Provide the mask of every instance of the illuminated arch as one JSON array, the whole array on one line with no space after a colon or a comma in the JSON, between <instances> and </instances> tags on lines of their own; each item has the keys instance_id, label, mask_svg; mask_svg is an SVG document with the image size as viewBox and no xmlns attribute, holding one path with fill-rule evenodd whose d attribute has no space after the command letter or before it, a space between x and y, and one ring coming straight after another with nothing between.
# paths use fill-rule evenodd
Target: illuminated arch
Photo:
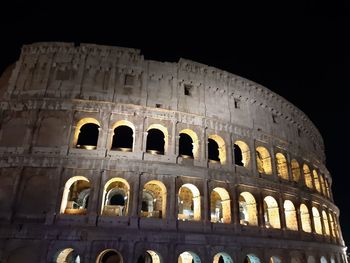
<instances>
[{"instance_id":1,"label":"illuminated arch","mask_svg":"<svg viewBox=\"0 0 350 263\"><path fill-rule=\"evenodd\" d=\"M201 263L201 261L198 255L195 253L191 251L186 251L182 253L181 253L178 258L178 263Z\"/></svg>"},{"instance_id":2,"label":"illuminated arch","mask_svg":"<svg viewBox=\"0 0 350 263\"><path fill-rule=\"evenodd\" d=\"M321 173L319 177L321 185L322 193L324 196L328 196L327 195L326 189L324 176L323 176Z\"/></svg>"},{"instance_id":3,"label":"illuminated arch","mask_svg":"<svg viewBox=\"0 0 350 263\"><path fill-rule=\"evenodd\" d=\"M277 172L278 176L285 180L289 180L288 167L287 161L285 156L281 153L277 153L276 156L276 164Z\"/></svg>"},{"instance_id":4,"label":"illuminated arch","mask_svg":"<svg viewBox=\"0 0 350 263\"><path fill-rule=\"evenodd\" d=\"M118 263L122 263L124 262L122 257L120 253L120 252L116 251L118 250L112 249L107 249L105 250L99 254L96 260L96 263L105 263L109 262Z\"/></svg>"},{"instance_id":5,"label":"illuminated arch","mask_svg":"<svg viewBox=\"0 0 350 263\"><path fill-rule=\"evenodd\" d=\"M218 253L214 256L213 263L219 263L221 258L222 261L220 262L227 263L233 263L233 261L231 257L226 253L225 252L221 252L219 253Z\"/></svg>"},{"instance_id":6,"label":"illuminated arch","mask_svg":"<svg viewBox=\"0 0 350 263\"><path fill-rule=\"evenodd\" d=\"M292 159L291 163L292 177L293 181L297 182L299 181L301 176L299 163L294 159Z\"/></svg>"},{"instance_id":7,"label":"illuminated arch","mask_svg":"<svg viewBox=\"0 0 350 263\"><path fill-rule=\"evenodd\" d=\"M277 228L281 228L280 222L279 209L277 201L271 196L266 196L264 199L264 213L265 227L270 228L268 227Z\"/></svg>"},{"instance_id":8,"label":"illuminated arch","mask_svg":"<svg viewBox=\"0 0 350 263\"><path fill-rule=\"evenodd\" d=\"M189 136L192 140L192 150L193 158L195 159L199 159L199 142L197 134L192 130L190 129L184 129L179 132L180 136L181 134L185 134ZM179 147L180 149L180 144Z\"/></svg>"},{"instance_id":9,"label":"illuminated arch","mask_svg":"<svg viewBox=\"0 0 350 263\"><path fill-rule=\"evenodd\" d=\"M235 159L235 163L236 165L240 165L239 162L241 162L243 167L248 167L250 163L250 153L249 146L244 142L240 140L236 140L234 144ZM242 154L241 155L241 160L238 159L236 155L238 153Z\"/></svg>"},{"instance_id":10,"label":"illuminated arch","mask_svg":"<svg viewBox=\"0 0 350 263\"><path fill-rule=\"evenodd\" d=\"M313 220L314 224L315 230L316 233L322 235L322 227L321 220L320 216L319 211L316 207L312 207Z\"/></svg>"},{"instance_id":11,"label":"illuminated arch","mask_svg":"<svg viewBox=\"0 0 350 263\"><path fill-rule=\"evenodd\" d=\"M208 138L208 160L209 158L209 141L210 139L214 141L217 145L218 149L218 158L221 164L225 164L226 162L226 150L225 141L219 135L213 134L215 135L209 135ZM215 160L214 158L213 160Z\"/></svg>"},{"instance_id":12,"label":"illuminated arch","mask_svg":"<svg viewBox=\"0 0 350 263\"><path fill-rule=\"evenodd\" d=\"M306 205L305 204L301 204L300 207L300 213L302 229L304 232L311 233L312 229L311 228L311 223L309 211Z\"/></svg>"},{"instance_id":13,"label":"illuminated arch","mask_svg":"<svg viewBox=\"0 0 350 263\"><path fill-rule=\"evenodd\" d=\"M331 213L328 213L330 223L331 229L331 235L334 239L336 237L336 233L335 226L333 219L333 217Z\"/></svg>"},{"instance_id":14,"label":"illuminated arch","mask_svg":"<svg viewBox=\"0 0 350 263\"><path fill-rule=\"evenodd\" d=\"M161 182L157 180L153 180L146 183L143 188L143 195L141 209L141 217L164 218L166 217L166 201L167 191L165 185ZM151 200L150 200L146 197L151 196Z\"/></svg>"},{"instance_id":15,"label":"illuminated arch","mask_svg":"<svg viewBox=\"0 0 350 263\"><path fill-rule=\"evenodd\" d=\"M320 258L320 263L328 263L327 259L323 256Z\"/></svg>"},{"instance_id":16,"label":"illuminated arch","mask_svg":"<svg viewBox=\"0 0 350 263\"><path fill-rule=\"evenodd\" d=\"M140 256L137 262L140 263L142 262L147 263L162 263L163 261L160 255L156 252L152 250L147 250L144 254Z\"/></svg>"},{"instance_id":17,"label":"illuminated arch","mask_svg":"<svg viewBox=\"0 0 350 263\"><path fill-rule=\"evenodd\" d=\"M270 256L269 263L282 263L282 261L279 257L275 256L272 256L271 258Z\"/></svg>"},{"instance_id":18,"label":"illuminated arch","mask_svg":"<svg viewBox=\"0 0 350 263\"><path fill-rule=\"evenodd\" d=\"M178 219L181 220L190 220L199 221L201 218L200 197L200 193L198 189L195 185L187 183L181 186L178 193Z\"/></svg>"},{"instance_id":19,"label":"illuminated arch","mask_svg":"<svg viewBox=\"0 0 350 263\"><path fill-rule=\"evenodd\" d=\"M326 194L329 199L330 197L330 191L328 179L326 178L325 180Z\"/></svg>"},{"instance_id":20,"label":"illuminated arch","mask_svg":"<svg viewBox=\"0 0 350 263\"><path fill-rule=\"evenodd\" d=\"M247 225L247 224L256 226L258 225L257 214L257 209L256 202L254 197L251 193L247 192L242 192L239 197L239 206L240 220L240 224Z\"/></svg>"},{"instance_id":21,"label":"illuminated arch","mask_svg":"<svg viewBox=\"0 0 350 263\"><path fill-rule=\"evenodd\" d=\"M168 151L168 139L169 137L167 128L160 124L153 124L148 127L147 131L146 150L148 152L156 154L166 154ZM162 139L161 137L162 137L160 133L164 134ZM156 145L154 146L151 144L155 143Z\"/></svg>"},{"instance_id":22,"label":"illuminated arch","mask_svg":"<svg viewBox=\"0 0 350 263\"><path fill-rule=\"evenodd\" d=\"M328 236L330 236L330 231L328 219L327 215L325 211L322 211L322 217L324 225L325 234Z\"/></svg>"},{"instance_id":23,"label":"illuminated arch","mask_svg":"<svg viewBox=\"0 0 350 263\"><path fill-rule=\"evenodd\" d=\"M135 142L134 137L135 139L135 126L129 121L125 120L121 120L119 121L118 121L112 125L113 136L111 138L111 143L110 141L111 149L113 149L123 151L133 151ZM123 131L119 129L124 129L123 133L125 133L122 135L127 137L123 138L118 137L118 132L119 132Z\"/></svg>"},{"instance_id":24,"label":"illuminated arch","mask_svg":"<svg viewBox=\"0 0 350 263\"><path fill-rule=\"evenodd\" d=\"M313 185L312 180L311 173L308 165L304 164L303 166L303 170L304 176L305 184L308 188L313 189Z\"/></svg>"},{"instance_id":25,"label":"illuminated arch","mask_svg":"<svg viewBox=\"0 0 350 263\"><path fill-rule=\"evenodd\" d=\"M337 215L334 213L332 213L333 215L334 226L336 238L338 239L340 238L339 233L339 231L337 221Z\"/></svg>"},{"instance_id":26,"label":"illuminated arch","mask_svg":"<svg viewBox=\"0 0 350 263\"><path fill-rule=\"evenodd\" d=\"M130 187L128 183L125 179L121 178L115 177L106 182L104 188L102 197L101 214L111 216L125 216L128 214L130 194Z\"/></svg>"},{"instance_id":27,"label":"illuminated arch","mask_svg":"<svg viewBox=\"0 0 350 263\"><path fill-rule=\"evenodd\" d=\"M231 207L230 209L231 202L229 194L226 189L218 187L213 189L211 193L210 199L211 221L212 222L231 223Z\"/></svg>"},{"instance_id":28,"label":"illuminated arch","mask_svg":"<svg viewBox=\"0 0 350 263\"><path fill-rule=\"evenodd\" d=\"M92 118L82 118L77 124L75 129L73 143L74 147L87 149L88 150L95 149L97 145L98 139L98 132L97 130L96 145L87 145L81 144L83 145L78 144L79 140L79 138L82 134L81 133L81 129L82 129L84 125L91 124L98 126L98 130L101 125L100 124L96 119Z\"/></svg>"},{"instance_id":29,"label":"illuminated arch","mask_svg":"<svg viewBox=\"0 0 350 263\"><path fill-rule=\"evenodd\" d=\"M260 260L256 255L252 254L248 254L245 258L244 263L260 263Z\"/></svg>"},{"instance_id":30,"label":"illuminated arch","mask_svg":"<svg viewBox=\"0 0 350 263\"><path fill-rule=\"evenodd\" d=\"M85 177L81 176L75 176L66 181L64 188L60 210L61 214L67 213L68 214L86 214L87 210L88 201L90 188L90 184L89 180ZM72 188L74 183L77 187Z\"/></svg>"},{"instance_id":31,"label":"illuminated arch","mask_svg":"<svg viewBox=\"0 0 350 263\"><path fill-rule=\"evenodd\" d=\"M292 201L288 200L285 200L284 203L284 209L286 224L287 229L297 231L298 229L297 215L296 212L295 207Z\"/></svg>"},{"instance_id":32,"label":"illuminated arch","mask_svg":"<svg viewBox=\"0 0 350 263\"><path fill-rule=\"evenodd\" d=\"M264 147L260 146L259 145L256 149L256 155L258 172L261 173L269 175L272 175L272 170L271 159L269 151Z\"/></svg>"},{"instance_id":33,"label":"illuminated arch","mask_svg":"<svg viewBox=\"0 0 350 263\"><path fill-rule=\"evenodd\" d=\"M315 187L318 192L321 193L321 190L319 178L318 174L316 170L313 170L313 178Z\"/></svg>"},{"instance_id":34,"label":"illuminated arch","mask_svg":"<svg viewBox=\"0 0 350 263\"><path fill-rule=\"evenodd\" d=\"M54 263L68 263L66 262L73 263L80 263L80 257L79 255L75 255L74 251L75 250L71 248L67 248L58 252L58 253L54 260Z\"/></svg>"}]
</instances>

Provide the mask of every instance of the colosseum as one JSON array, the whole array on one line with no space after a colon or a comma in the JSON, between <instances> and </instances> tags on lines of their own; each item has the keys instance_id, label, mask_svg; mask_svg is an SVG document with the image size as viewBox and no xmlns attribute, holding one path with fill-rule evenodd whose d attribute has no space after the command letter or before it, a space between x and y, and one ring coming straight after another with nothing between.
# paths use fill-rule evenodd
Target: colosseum
<instances>
[{"instance_id":1,"label":"colosseum","mask_svg":"<svg viewBox=\"0 0 350 263\"><path fill-rule=\"evenodd\" d=\"M35 43L23 46L18 61L7 68L0 78L0 161L0 262L13 263L65 263L172 263L265 263L346 263L346 250L339 224L339 210L334 203L331 190L332 179L325 165L324 142L318 130L304 113L283 98L263 86L231 73L182 58L176 63L145 60L139 50L90 44L75 45L71 43Z\"/></svg>"}]
</instances>

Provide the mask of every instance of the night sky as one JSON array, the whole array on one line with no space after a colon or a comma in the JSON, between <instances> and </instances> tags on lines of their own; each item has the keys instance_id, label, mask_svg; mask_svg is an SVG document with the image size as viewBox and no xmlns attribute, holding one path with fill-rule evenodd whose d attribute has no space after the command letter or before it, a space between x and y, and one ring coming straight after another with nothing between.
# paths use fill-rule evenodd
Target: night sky
<instances>
[{"instance_id":1,"label":"night sky","mask_svg":"<svg viewBox=\"0 0 350 263\"><path fill-rule=\"evenodd\" d=\"M18 59L21 45L43 41L56 41L80 43L89 43L138 48L146 59L175 62L181 57L222 69L249 79L265 86L287 99L308 115L319 130L325 141L327 160L327 166L333 177L333 190L335 202L341 210L340 220L345 241L350 243L350 213L349 162L350 142L348 128L350 100L347 95L350 60L349 51L349 16L349 5L339 1L331 6L320 6L313 0L302 6L236 6L209 5L198 8L189 7L179 2L175 5L159 6L162 10L157 11L154 6L126 6L112 7L102 4L88 7L88 3L74 6L60 2L59 6L41 4L33 5L27 4L1 8L0 23L1 27L0 56L0 71Z\"/></svg>"}]
</instances>

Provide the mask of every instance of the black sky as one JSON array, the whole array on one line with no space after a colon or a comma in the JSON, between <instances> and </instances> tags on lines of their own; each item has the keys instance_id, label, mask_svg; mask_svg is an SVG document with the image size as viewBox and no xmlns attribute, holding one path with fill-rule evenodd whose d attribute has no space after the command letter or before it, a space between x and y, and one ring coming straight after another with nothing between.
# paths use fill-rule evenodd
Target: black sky
<instances>
[{"instance_id":1,"label":"black sky","mask_svg":"<svg viewBox=\"0 0 350 263\"><path fill-rule=\"evenodd\" d=\"M347 94L349 85L348 77L350 68L349 43L349 6L345 1L321 6L314 0L300 6L277 6L273 4L266 6L226 6L214 4L199 7L190 7L181 3L163 5L159 3L160 10L155 10L155 6L108 6L104 3L90 5L86 2L78 5L62 2L58 5L36 4L17 5L0 9L1 38L0 45L0 71L18 59L21 45L41 41L62 41L78 43L90 43L139 48L146 59L165 61L177 61L181 57L189 59L222 69L247 78L263 85L284 97L306 113L320 131L325 141L328 168L333 176L333 190L335 201L341 211L340 220L345 241L350 241L350 196L348 188L350 139L348 139L349 101Z\"/></svg>"}]
</instances>

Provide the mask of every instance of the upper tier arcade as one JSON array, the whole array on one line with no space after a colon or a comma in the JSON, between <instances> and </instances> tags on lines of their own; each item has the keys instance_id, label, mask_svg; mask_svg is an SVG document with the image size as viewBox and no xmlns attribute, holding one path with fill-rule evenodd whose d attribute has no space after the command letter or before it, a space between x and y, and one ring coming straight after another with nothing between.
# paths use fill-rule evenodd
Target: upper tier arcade
<instances>
[{"instance_id":1,"label":"upper tier arcade","mask_svg":"<svg viewBox=\"0 0 350 263\"><path fill-rule=\"evenodd\" d=\"M43 99L76 99L138 105L187 113L191 116L204 116L207 122L211 121L221 129L234 129L236 133L254 137L264 141L273 139L290 150L322 166L325 160L323 140L318 130L304 113L282 97L262 86L249 80L222 70L181 58L178 63L174 63L145 60L140 51L135 49L87 44L76 46L72 43L36 43L23 46L19 61L1 76L0 85L0 94L3 98L3 108L15 107L15 101L19 98L29 108Z\"/></svg>"}]
</instances>

